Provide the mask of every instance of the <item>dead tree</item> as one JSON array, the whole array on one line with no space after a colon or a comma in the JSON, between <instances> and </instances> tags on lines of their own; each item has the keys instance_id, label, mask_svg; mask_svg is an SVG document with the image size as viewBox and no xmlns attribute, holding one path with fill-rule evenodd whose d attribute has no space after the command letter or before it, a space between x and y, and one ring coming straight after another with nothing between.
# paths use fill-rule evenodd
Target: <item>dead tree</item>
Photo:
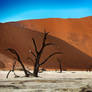
<instances>
[{"instance_id":1,"label":"dead tree","mask_svg":"<svg viewBox=\"0 0 92 92\"><path fill-rule=\"evenodd\" d=\"M14 61L12 68L13 69L9 71L6 77L7 79L8 77L10 73L10 72L14 72L15 77L19 77L19 76L15 74L14 70L15 70L16 61Z\"/></svg>"},{"instance_id":2,"label":"dead tree","mask_svg":"<svg viewBox=\"0 0 92 92\"><path fill-rule=\"evenodd\" d=\"M58 57L57 59L59 66L60 74L62 71L62 62Z\"/></svg>"},{"instance_id":3,"label":"dead tree","mask_svg":"<svg viewBox=\"0 0 92 92\"><path fill-rule=\"evenodd\" d=\"M92 65L90 65L87 69L88 72L91 72L92 68Z\"/></svg>"},{"instance_id":4,"label":"dead tree","mask_svg":"<svg viewBox=\"0 0 92 92\"><path fill-rule=\"evenodd\" d=\"M30 77L28 76L32 73L30 71L26 70L26 69L18 53L15 49L10 48L6 49L12 53L12 54L16 55L17 60L20 64L22 67L25 74L25 77ZM14 72L15 69L16 61L15 61L13 65L12 70L9 71L6 77L7 79L11 71ZM16 73L14 73L14 74L15 74Z\"/></svg>"},{"instance_id":5,"label":"dead tree","mask_svg":"<svg viewBox=\"0 0 92 92\"><path fill-rule=\"evenodd\" d=\"M35 57L35 62L34 62L34 70L33 70L33 74L35 77L38 77L39 67L47 62L53 56L57 54L63 54L62 52L55 52L51 54L45 60L40 63L40 59L45 47L50 46L50 45L54 45L53 43L46 43L46 40L48 35L48 32L44 32L43 40L42 40L42 44L40 50L38 51L36 42L34 38L32 38L33 44L34 45L35 53L31 51L31 53ZM36 54L35 54L36 53Z\"/></svg>"}]
</instances>

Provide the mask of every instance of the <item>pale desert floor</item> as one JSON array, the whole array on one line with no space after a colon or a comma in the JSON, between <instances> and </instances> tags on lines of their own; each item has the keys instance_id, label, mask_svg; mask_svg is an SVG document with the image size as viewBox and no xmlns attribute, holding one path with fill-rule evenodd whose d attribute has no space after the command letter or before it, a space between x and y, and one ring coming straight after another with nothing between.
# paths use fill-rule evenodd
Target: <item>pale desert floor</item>
<instances>
[{"instance_id":1,"label":"pale desert floor","mask_svg":"<svg viewBox=\"0 0 92 92\"><path fill-rule=\"evenodd\" d=\"M61 73L54 71L44 71L43 73L39 73L39 77L35 78L33 77L25 78L27 77L22 77L23 76L24 76L23 72L21 71L16 71L16 74L21 76L21 77L21 78L14 78L13 74L12 72L7 80L6 77L8 71L0 71L0 92L92 92L92 72L80 71L64 71Z\"/></svg>"}]
</instances>

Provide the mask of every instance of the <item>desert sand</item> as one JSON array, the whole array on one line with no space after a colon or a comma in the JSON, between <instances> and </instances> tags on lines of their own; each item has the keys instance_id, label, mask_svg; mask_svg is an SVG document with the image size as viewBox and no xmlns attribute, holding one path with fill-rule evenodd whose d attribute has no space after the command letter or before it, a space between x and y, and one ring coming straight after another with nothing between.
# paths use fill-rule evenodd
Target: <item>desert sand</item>
<instances>
[{"instance_id":1,"label":"desert sand","mask_svg":"<svg viewBox=\"0 0 92 92\"><path fill-rule=\"evenodd\" d=\"M32 77L30 77L28 78L22 76L24 75L22 71L16 71L16 74L21 76L21 78L14 78L13 73L11 73L8 79L5 78L8 71L0 71L0 92L92 92L92 72L78 71L64 71L61 73L60 73L57 71L44 71L43 73L39 73L39 77L38 78ZM83 91L81 90L86 89Z\"/></svg>"},{"instance_id":2,"label":"desert sand","mask_svg":"<svg viewBox=\"0 0 92 92\"><path fill-rule=\"evenodd\" d=\"M38 49L41 47L42 38L43 36L42 31L43 33L44 29L48 32L50 32L48 37L47 42L51 42L56 44L57 45L46 48L42 55L40 63L43 59L44 59L53 51L60 51L64 53L63 55L57 55L51 58L46 64L41 67L47 69L52 69L56 70L60 67L59 66L57 62L57 58L60 58L58 59L62 60L62 64L63 70L83 70L87 71L88 69L92 69L92 16L87 17L78 19L63 19L55 18L45 19L31 20L27 20L15 22L4 23L0 23L0 69L5 70L10 69L12 66L13 61L14 63L15 58L8 52L4 49L11 48L13 48L17 50L17 51L20 55L21 58L27 67L31 69L31 66L33 66L32 62L26 58L30 57L34 59L32 55L28 52L31 50L34 51L33 43L32 42L32 38L34 38L35 39L37 43Z\"/></svg>"}]
</instances>

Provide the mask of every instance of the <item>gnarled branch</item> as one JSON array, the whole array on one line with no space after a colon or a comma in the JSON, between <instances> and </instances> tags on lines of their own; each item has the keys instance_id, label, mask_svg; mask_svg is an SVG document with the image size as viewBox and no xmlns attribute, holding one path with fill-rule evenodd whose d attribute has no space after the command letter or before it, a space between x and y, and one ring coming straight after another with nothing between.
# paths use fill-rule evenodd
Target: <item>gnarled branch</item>
<instances>
[{"instance_id":1,"label":"gnarled branch","mask_svg":"<svg viewBox=\"0 0 92 92\"><path fill-rule=\"evenodd\" d=\"M38 54L38 52L35 40L33 37L32 39L35 49L36 54Z\"/></svg>"},{"instance_id":2,"label":"gnarled branch","mask_svg":"<svg viewBox=\"0 0 92 92\"><path fill-rule=\"evenodd\" d=\"M11 53L16 55L17 57L18 62L19 62L22 67L26 77L30 77L29 76L28 72L27 72L25 67L22 61L21 60L20 56L19 55L15 49L10 48L6 49L9 50Z\"/></svg>"},{"instance_id":3,"label":"gnarled branch","mask_svg":"<svg viewBox=\"0 0 92 92\"><path fill-rule=\"evenodd\" d=\"M46 42L47 36L49 32L44 32L43 43L42 41L42 46L39 52L40 55L43 51L43 50L46 46L53 45L53 43L47 43L46 45Z\"/></svg>"},{"instance_id":4,"label":"gnarled branch","mask_svg":"<svg viewBox=\"0 0 92 92\"><path fill-rule=\"evenodd\" d=\"M44 32L44 36L42 46L44 46L47 38L47 36L49 32Z\"/></svg>"},{"instance_id":5,"label":"gnarled branch","mask_svg":"<svg viewBox=\"0 0 92 92\"><path fill-rule=\"evenodd\" d=\"M49 59L53 56L57 54L64 54L61 52L55 52L50 55L40 64L38 65L40 66L47 62L48 60Z\"/></svg>"}]
</instances>

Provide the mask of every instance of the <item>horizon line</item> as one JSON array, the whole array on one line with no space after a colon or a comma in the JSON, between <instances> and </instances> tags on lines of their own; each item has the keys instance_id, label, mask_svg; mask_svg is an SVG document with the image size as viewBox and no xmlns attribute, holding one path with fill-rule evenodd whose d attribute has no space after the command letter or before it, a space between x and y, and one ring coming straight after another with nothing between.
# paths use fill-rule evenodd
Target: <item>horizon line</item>
<instances>
[{"instance_id":1,"label":"horizon line","mask_svg":"<svg viewBox=\"0 0 92 92\"><path fill-rule=\"evenodd\" d=\"M48 19L80 19L85 18L92 17L92 16L84 16L86 17L74 18L61 18L57 17L51 18L52 17L46 18L39 18L35 19L37 18L33 19L24 19L22 20L23 19L12 21L0 22L1 23L8 23L21 21L31 20L35 20Z\"/></svg>"}]
</instances>

